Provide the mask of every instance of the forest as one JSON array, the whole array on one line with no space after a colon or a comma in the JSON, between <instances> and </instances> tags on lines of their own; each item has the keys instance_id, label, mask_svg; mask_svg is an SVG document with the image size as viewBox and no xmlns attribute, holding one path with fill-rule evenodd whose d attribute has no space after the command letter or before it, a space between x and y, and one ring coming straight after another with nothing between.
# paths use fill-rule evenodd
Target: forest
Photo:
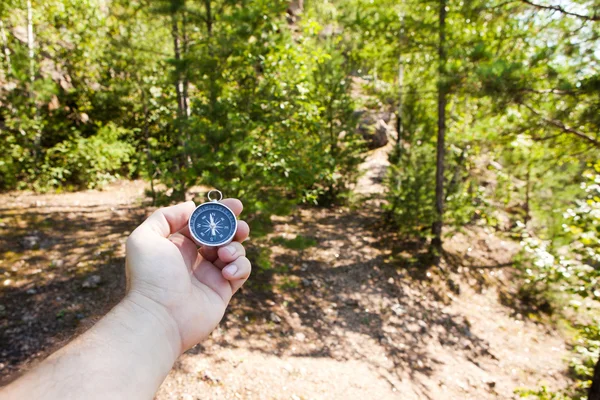
<instances>
[{"instance_id":1,"label":"forest","mask_svg":"<svg viewBox=\"0 0 600 400\"><path fill-rule=\"evenodd\" d=\"M110 278L97 271L101 263L123 264L118 236L91 245L69 237L69 229L87 230L99 221L63 204L64 210L45 204L85 194L99 198L130 182L142 182L136 200L138 209L151 209L192 198L201 203L210 187L244 200L244 216L252 228L251 253L256 282L251 276L248 297L286 304L304 302L302 293L315 293L314 308L330 294L311 273L311 252L326 249L333 237L352 247L368 246L359 236L373 236L378 256L356 261L357 281L378 279L390 290L399 290L403 275L435 293L431 301L451 302L475 284L499 293L494 300L521 322L551 332L565 344L555 384L545 384L543 377L521 384L485 383L486 394L469 393L477 398L575 399L600 399L600 1L589 0L1 0L0 9L0 273L4 277L0 292L0 376L6 379L29 361L31 351L49 351L53 335L74 335L85 312L62 303L51 310L52 332L14 315L44 301L43 294L57 288L98 298L102 308L110 303L108 294L122 289L122 273L110 289ZM127 205L125 217L114 204L103 217L129 233L141 217ZM98 255L95 260L45 258L50 251L65 252L74 242ZM291 332L281 310L268 309L265 325ZM494 259L478 243L481 232L492 245L511 244ZM262 321L262 317L232 313L225 325L237 330L244 321ZM43 282L25 269L37 262L56 277ZM436 365L416 368L413 359L397 361L389 370L436 369ZM40 331L26 349L16 344L26 328ZM199 384L215 388L219 379L204 371ZM357 318L359 329L371 329L375 315ZM357 305L332 298L337 307L364 308L359 298ZM365 288L348 283L350 297ZM46 232L59 230L66 236L49 239ZM338 221L319 236L329 218ZM291 398L337 398L311 394ZM365 191L365 176L377 175ZM340 261L346 251L330 249ZM325 258L317 265L328 275ZM166 391L159 398L181 398ZM392 318L402 317L388 304ZM397 347L388 357L402 357ZM386 338L387 348L400 339ZM248 338L260 330L243 331Z\"/></svg>"}]
</instances>

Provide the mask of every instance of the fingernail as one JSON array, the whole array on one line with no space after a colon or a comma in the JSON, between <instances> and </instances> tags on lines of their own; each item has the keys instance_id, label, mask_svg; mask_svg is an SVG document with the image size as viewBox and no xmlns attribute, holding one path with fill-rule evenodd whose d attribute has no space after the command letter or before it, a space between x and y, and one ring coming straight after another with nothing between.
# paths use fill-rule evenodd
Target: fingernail
<instances>
[{"instance_id":1,"label":"fingernail","mask_svg":"<svg viewBox=\"0 0 600 400\"><path fill-rule=\"evenodd\" d=\"M228 273L231 276L235 276L238 270L238 268L235 264L231 264L226 267L225 267L223 271Z\"/></svg>"},{"instance_id":2,"label":"fingernail","mask_svg":"<svg viewBox=\"0 0 600 400\"><path fill-rule=\"evenodd\" d=\"M224 249L230 256L234 256L236 252L236 250L234 246L228 246L224 247Z\"/></svg>"}]
</instances>

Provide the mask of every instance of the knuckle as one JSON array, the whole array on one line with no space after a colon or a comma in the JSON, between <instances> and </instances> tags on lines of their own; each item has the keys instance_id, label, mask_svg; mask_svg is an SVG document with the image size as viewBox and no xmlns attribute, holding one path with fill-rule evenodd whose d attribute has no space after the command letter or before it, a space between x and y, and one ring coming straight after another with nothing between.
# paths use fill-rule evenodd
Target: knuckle
<instances>
[{"instance_id":1,"label":"knuckle","mask_svg":"<svg viewBox=\"0 0 600 400\"><path fill-rule=\"evenodd\" d=\"M249 271L251 268L251 263L247 257L243 256L244 257L240 257L240 260Z\"/></svg>"},{"instance_id":2,"label":"knuckle","mask_svg":"<svg viewBox=\"0 0 600 400\"><path fill-rule=\"evenodd\" d=\"M245 255L246 253L245 247L239 242L236 242L235 241L238 252L242 255Z\"/></svg>"},{"instance_id":3,"label":"knuckle","mask_svg":"<svg viewBox=\"0 0 600 400\"><path fill-rule=\"evenodd\" d=\"M126 248L133 248L138 246L140 241L138 237L139 235L140 234L136 231L138 230L134 230L129 236L126 241Z\"/></svg>"}]
</instances>

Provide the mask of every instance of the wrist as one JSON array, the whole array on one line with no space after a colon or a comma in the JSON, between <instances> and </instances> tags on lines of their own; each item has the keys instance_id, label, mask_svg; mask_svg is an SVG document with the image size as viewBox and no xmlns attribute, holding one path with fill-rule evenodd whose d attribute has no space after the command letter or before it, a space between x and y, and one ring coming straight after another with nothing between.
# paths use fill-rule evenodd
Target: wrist
<instances>
[{"instance_id":1,"label":"wrist","mask_svg":"<svg viewBox=\"0 0 600 400\"><path fill-rule=\"evenodd\" d=\"M175 320L164 306L148 297L130 290L116 307L116 313L131 325L135 335L143 334L157 346L172 358L173 364L181 354L183 350L181 338L178 326Z\"/></svg>"}]
</instances>

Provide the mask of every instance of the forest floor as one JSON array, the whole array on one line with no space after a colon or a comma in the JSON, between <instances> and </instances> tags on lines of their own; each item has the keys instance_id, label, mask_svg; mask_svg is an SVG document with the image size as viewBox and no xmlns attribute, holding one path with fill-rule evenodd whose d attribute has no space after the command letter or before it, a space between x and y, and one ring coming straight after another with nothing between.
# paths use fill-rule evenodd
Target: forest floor
<instances>
[{"instance_id":1,"label":"forest floor","mask_svg":"<svg viewBox=\"0 0 600 400\"><path fill-rule=\"evenodd\" d=\"M367 202L363 208L302 208L293 216L274 218L274 230L267 236L248 243L271 246L271 269L255 272L248 286L236 295L225 318L210 339L183 355L158 392L157 399L471 399L513 398L516 388L563 387L567 384L566 369L567 344L556 330L501 303L499 299L514 294L510 262L518 246L477 226L448 238L444 246L452 263L445 265L446 278L437 268L428 267L419 243L404 243L384 229L384 217L374 202ZM49 352L90 326L124 294L124 241L131 230L153 209L144 204L144 182L136 181L116 183L102 191L55 194L10 193L0 197L0 379L6 383L44 357ZM363 167L367 173L359 182L355 192L375 196L382 191L380 180L385 168L385 149L371 152Z\"/></svg>"}]
</instances>

